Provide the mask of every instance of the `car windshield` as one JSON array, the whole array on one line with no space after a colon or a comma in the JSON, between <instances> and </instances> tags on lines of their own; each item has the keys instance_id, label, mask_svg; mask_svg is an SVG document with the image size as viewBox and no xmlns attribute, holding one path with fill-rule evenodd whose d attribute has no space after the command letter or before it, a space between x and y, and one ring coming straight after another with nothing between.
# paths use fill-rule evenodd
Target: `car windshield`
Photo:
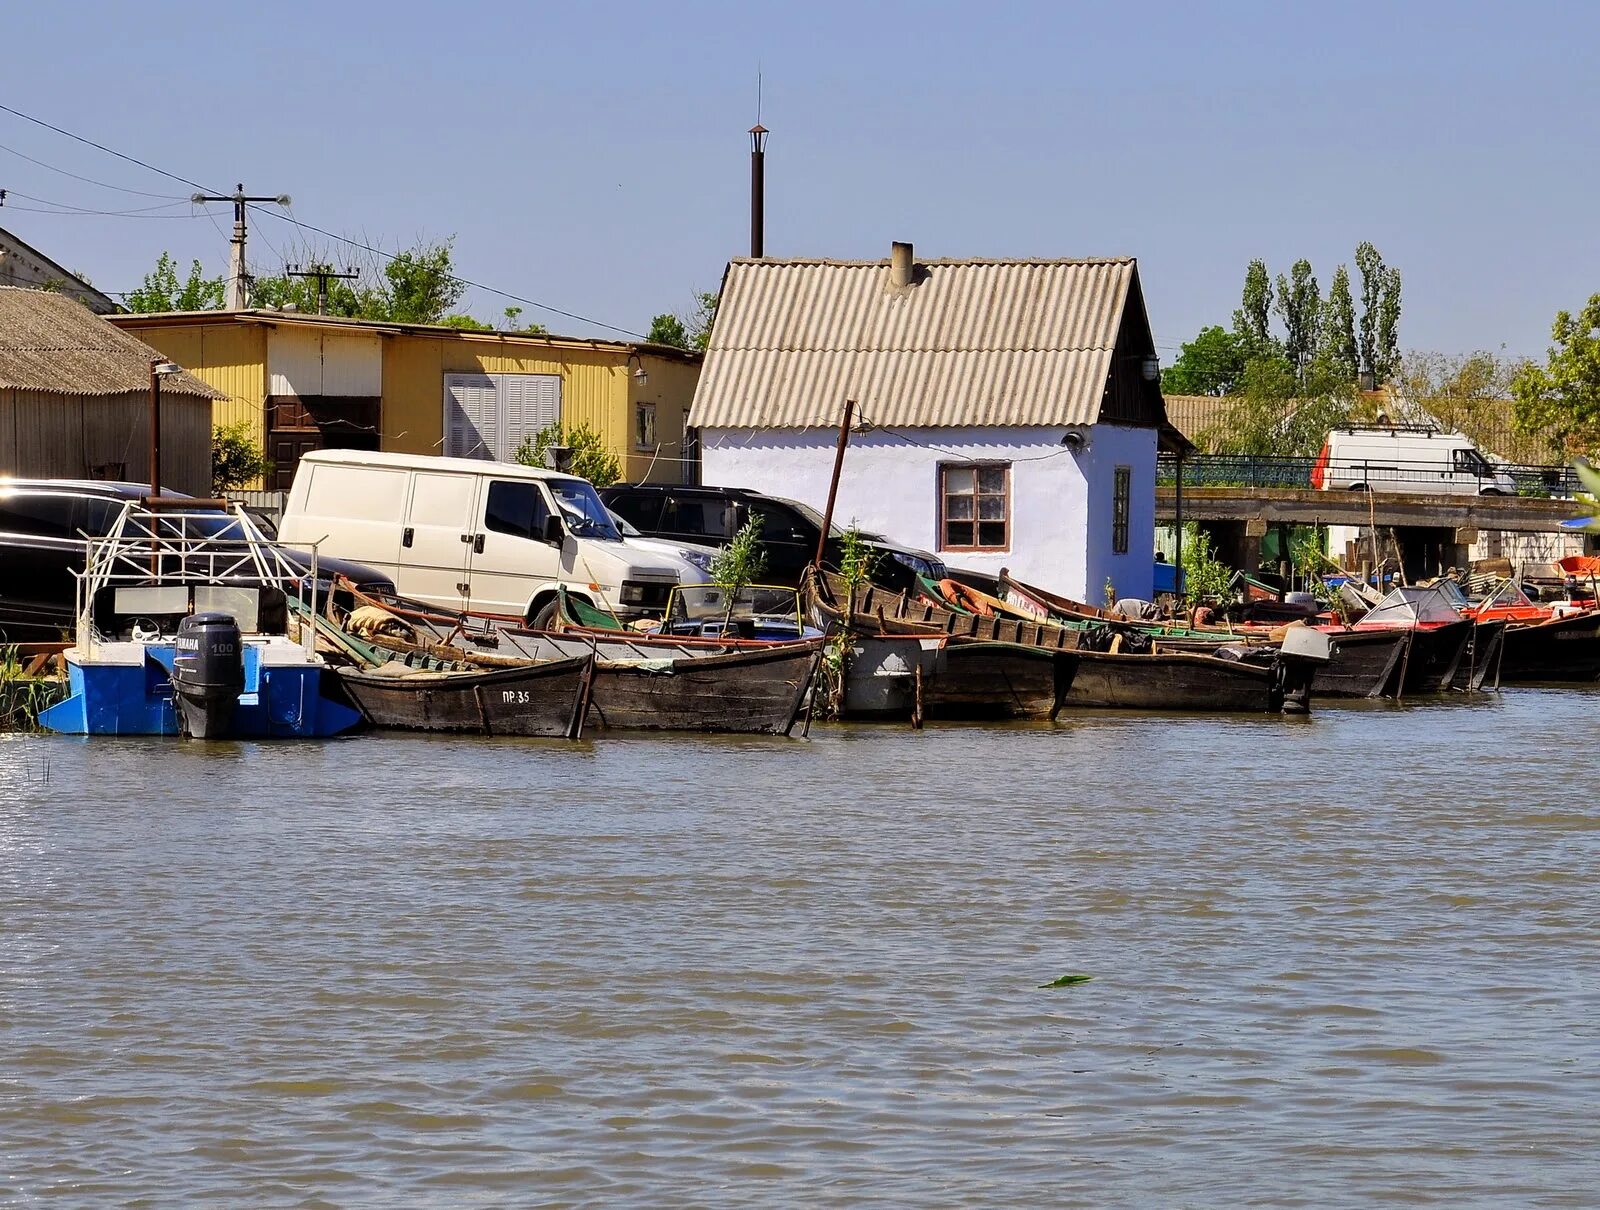
<instances>
[{"instance_id":1,"label":"car windshield","mask_svg":"<svg viewBox=\"0 0 1600 1210\"><path fill-rule=\"evenodd\" d=\"M616 541L620 541L621 537L610 515L591 484L584 479L562 479L546 480L561 512L563 520L574 535Z\"/></svg>"},{"instance_id":2,"label":"car windshield","mask_svg":"<svg viewBox=\"0 0 1600 1210\"><path fill-rule=\"evenodd\" d=\"M794 588L775 586L745 586L733 594L730 612L728 591L715 584L681 585L674 589L668 609L668 622L697 621L727 617L740 618L763 618L784 617L795 620L799 617L798 594Z\"/></svg>"}]
</instances>

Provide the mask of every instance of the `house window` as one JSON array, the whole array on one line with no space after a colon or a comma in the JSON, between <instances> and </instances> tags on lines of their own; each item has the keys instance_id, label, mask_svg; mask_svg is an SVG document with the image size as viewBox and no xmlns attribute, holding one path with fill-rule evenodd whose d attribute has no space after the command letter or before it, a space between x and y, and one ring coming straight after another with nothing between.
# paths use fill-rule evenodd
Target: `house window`
<instances>
[{"instance_id":1,"label":"house window","mask_svg":"<svg viewBox=\"0 0 1600 1210\"><path fill-rule=\"evenodd\" d=\"M1126 554L1129 548L1129 522L1131 491L1131 468L1127 466L1117 466L1114 472L1114 483L1112 521L1112 545L1114 554Z\"/></svg>"},{"instance_id":2,"label":"house window","mask_svg":"<svg viewBox=\"0 0 1600 1210\"><path fill-rule=\"evenodd\" d=\"M941 550L1001 550L1009 548L1009 487L1010 465L1004 463L970 464L947 464L939 466Z\"/></svg>"},{"instance_id":3,"label":"house window","mask_svg":"<svg viewBox=\"0 0 1600 1210\"><path fill-rule=\"evenodd\" d=\"M635 409L635 448L641 450L654 450L657 445L655 430L656 407L655 403L638 403Z\"/></svg>"}]
</instances>

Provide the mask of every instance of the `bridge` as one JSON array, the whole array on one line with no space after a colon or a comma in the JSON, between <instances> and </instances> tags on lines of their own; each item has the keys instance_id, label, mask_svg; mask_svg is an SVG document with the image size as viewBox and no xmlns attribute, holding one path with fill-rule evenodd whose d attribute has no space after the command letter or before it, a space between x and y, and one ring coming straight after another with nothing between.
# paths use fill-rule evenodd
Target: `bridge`
<instances>
[{"instance_id":1,"label":"bridge","mask_svg":"<svg viewBox=\"0 0 1600 1210\"><path fill-rule=\"evenodd\" d=\"M1580 512L1571 500L1517 496L1475 495L1412 492L1320 491L1308 488L1277 488L1236 486L1186 487L1182 491L1182 514L1185 521L1273 524L1312 524L1526 532L1558 532L1561 523ZM1177 514L1176 486L1158 486L1156 493L1157 523L1173 523Z\"/></svg>"}]
</instances>

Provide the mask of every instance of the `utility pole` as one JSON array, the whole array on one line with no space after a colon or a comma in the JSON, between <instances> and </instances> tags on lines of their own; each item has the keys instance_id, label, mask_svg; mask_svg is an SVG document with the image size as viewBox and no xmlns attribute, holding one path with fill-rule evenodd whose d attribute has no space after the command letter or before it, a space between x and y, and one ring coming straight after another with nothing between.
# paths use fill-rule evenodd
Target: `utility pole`
<instances>
[{"instance_id":1,"label":"utility pole","mask_svg":"<svg viewBox=\"0 0 1600 1210\"><path fill-rule=\"evenodd\" d=\"M286 266L287 276L315 279L317 284L317 314L326 316L328 300L328 281L333 280L353 280L358 278L360 273L359 268L341 273L333 270L330 266L313 263L309 268L302 270L298 264Z\"/></svg>"},{"instance_id":2,"label":"utility pole","mask_svg":"<svg viewBox=\"0 0 1600 1210\"><path fill-rule=\"evenodd\" d=\"M227 310L244 310L248 305L248 284L250 280L247 270L244 251L247 234L246 212L248 203L269 202L284 206L290 205L289 195L265 196L248 196L243 193L243 187L241 182L233 195L209 195L197 192L191 199L194 203L229 202L234 203L234 227L230 242L230 257L225 305Z\"/></svg>"}]
</instances>

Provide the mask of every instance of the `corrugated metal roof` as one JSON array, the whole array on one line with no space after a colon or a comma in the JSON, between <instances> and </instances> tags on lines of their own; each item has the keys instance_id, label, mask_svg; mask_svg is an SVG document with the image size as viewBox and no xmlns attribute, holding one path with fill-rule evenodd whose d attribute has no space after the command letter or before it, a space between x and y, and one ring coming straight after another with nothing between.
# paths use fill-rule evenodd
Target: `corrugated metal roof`
<instances>
[{"instance_id":1,"label":"corrugated metal roof","mask_svg":"<svg viewBox=\"0 0 1600 1210\"><path fill-rule=\"evenodd\" d=\"M736 260L730 263L689 422L700 427L802 427L836 424L845 399L855 398L865 419L878 424L916 426L1087 424L1096 422L1122 317L1136 271L1133 258L1095 260L918 260L914 286L893 288L888 261Z\"/></svg>"},{"instance_id":2,"label":"corrugated metal roof","mask_svg":"<svg viewBox=\"0 0 1600 1210\"><path fill-rule=\"evenodd\" d=\"M54 292L0 286L0 388L85 396L121 394L149 389L151 360L163 357L159 351L110 324L73 299ZM165 377L162 392L219 399L222 394L186 373Z\"/></svg>"}]
</instances>

